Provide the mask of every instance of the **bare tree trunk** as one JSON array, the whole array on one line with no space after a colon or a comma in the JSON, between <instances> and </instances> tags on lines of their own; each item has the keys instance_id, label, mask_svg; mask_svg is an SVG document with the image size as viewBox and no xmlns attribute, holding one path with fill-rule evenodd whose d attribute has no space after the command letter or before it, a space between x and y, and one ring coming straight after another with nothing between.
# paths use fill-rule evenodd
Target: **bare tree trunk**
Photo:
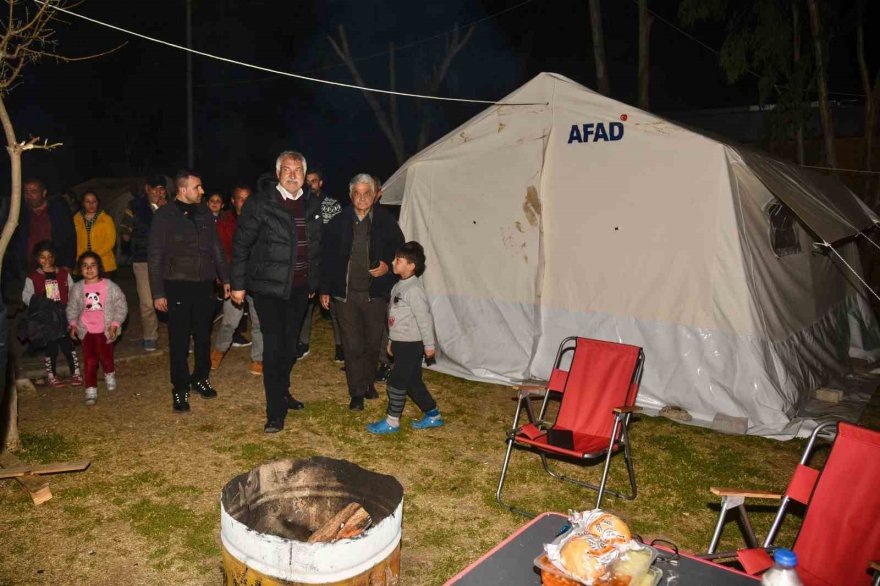
<instances>
[{"instance_id":1,"label":"bare tree trunk","mask_svg":"<svg viewBox=\"0 0 880 586\"><path fill-rule=\"evenodd\" d=\"M605 56L604 38L602 24L600 0L589 0L590 17L592 33L594 56L598 91L604 95L610 95L610 84L607 72L607 66Z\"/></svg>"},{"instance_id":2,"label":"bare tree trunk","mask_svg":"<svg viewBox=\"0 0 880 586\"><path fill-rule=\"evenodd\" d=\"M397 96L393 94L388 95L390 119L392 128L392 132L397 142L403 146L403 151L406 151L404 139L400 124L397 102ZM396 92L396 70L395 47L392 41L389 45L389 89Z\"/></svg>"},{"instance_id":3,"label":"bare tree trunk","mask_svg":"<svg viewBox=\"0 0 880 586\"><path fill-rule=\"evenodd\" d=\"M407 157L405 146L397 137L394 132L392 122L382 107L375 95L367 91L363 91L362 94L376 117L382 131L391 144L396 159L399 165L403 164ZM339 44L331 37L327 38L340 58L346 65L356 84L366 88L364 80L356 66L348 44L347 36L344 27L339 25Z\"/></svg>"},{"instance_id":4,"label":"bare tree trunk","mask_svg":"<svg viewBox=\"0 0 880 586\"><path fill-rule=\"evenodd\" d=\"M874 179L872 175L873 141L878 106L880 106L880 69L876 74L872 85L865 54L863 13L864 3L860 1L858 5L857 46L857 54L859 70L865 96L864 160L863 165L864 170L870 172L866 175L864 191L864 199L874 210L880 203L872 198L871 189Z\"/></svg>"},{"instance_id":5,"label":"bare tree trunk","mask_svg":"<svg viewBox=\"0 0 880 586\"><path fill-rule=\"evenodd\" d=\"M793 61L794 79L797 85L795 91L798 117L796 131L796 150L797 162L801 165L805 165L804 125L801 110L803 103L803 96L801 64L801 36L800 9L799 5L801 0L791 0L792 19L793 57Z\"/></svg>"},{"instance_id":6,"label":"bare tree trunk","mask_svg":"<svg viewBox=\"0 0 880 586\"><path fill-rule=\"evenodd\" d=\"M648 10L648 0L639 0L638 8L639 30L639 51L638 74L638 105L641 110L649 110L649 84L650 80L649 76L650 62L650 31L652 23L652 19Z\"/></svg>"},{"instance_id":7,"label":"bare tree trunk","mask_svg":"<svg viewBox=\"0 0 880 586\"><path fill-rule=\"evenodd\" d=\"M442 82L447 75L453 60L461 50L468 42L474 31L473 25L468 28L463 38L460 33L460 29L456 26L451 37L446 35L446 52L440 64L435 66L432 77L427 86L427 92L430 96L436 94ZM416 145L417 150L420 150L427 145L431 123L432 121L431 116L422 116L422 122Z\"/></svg>"},{"instance_id":8,"label":"bare tree trunk","mask_svg":"<svg viewBox=\"0 0 880 586\"><path fill-rule=\"evenodd\" d=\"M18 223L21 201L21 148L16 139L13 126L4 102L2 93L0 93L0 118L7 144L7 150L10 158L11 190L9 213L0 235L0 259L4 259L6 250ZM7 372L0 373L5 391L0 398L0 407L3 411L0 415L0 450L16 450L19 446L17 391L15 383L15 376L9 376ZM8 354L5 361L8 369L13 357ZM10 351L10 345L6 343L6 352ZM2 312L2 318L6 320L6 312Z\"/></svg>"},{"instance_id":9,"label":"bare tree trunk","mask_svg":"<svg viewBox=\"0 0 880 586\"><path fill-rule=\"evenodd\" d=\"M831 109L827 86L825 61L819 11L818 0L807 0L816 62L816 78L819 97L820 113L824 139L826 161L829 167L834 169L838 168L836 153L835 139Z\"/></svg>"},{"instance_id":10,"label":"bare tree trunk","mask_svg":"<svg viewBox=\"0 0 880 586\"><path fill-rule=\"evenodd\" d=\"M374 94L368 91L362 91L365 99L374 113L382 131L390 142L399 166L403 164L408 157L408 153L400 124L396 96L390 94L387 112ZM446 44L446 53L439 65L435 66L432 76L423 93L430 95L435 95L447 74L453 60L469 40L475 30L472 24L463 37L456 26L451 36L447 35ZM340 58L346 65L355 83L360 86L366 87L364 80L356 66L354 57L351 53L344 27L340 25L338 41L332 37L327 38ZM430 117L423 114L421 128L416 142L418 150L426 144L430 126ZM394 45L390 44L389 67L390 89L394 92L396 84L396 66Z\"/></svg>"}]
</instances>

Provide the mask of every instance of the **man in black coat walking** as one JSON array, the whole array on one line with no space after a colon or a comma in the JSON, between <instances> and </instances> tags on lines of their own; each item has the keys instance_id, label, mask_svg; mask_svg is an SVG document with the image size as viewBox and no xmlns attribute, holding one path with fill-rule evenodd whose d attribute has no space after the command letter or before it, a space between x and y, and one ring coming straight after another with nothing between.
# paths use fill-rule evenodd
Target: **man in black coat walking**
<instances>
[{"instance_id":1,"label":"man in black coat walking","mask_svg":"<svg viewBox=\"0 0 880 586\"><path fill-rule=\"evenodd\" d=\"M174 412L189 411L189 393L191 388L207 399L216 397L217 393L208 380L210 369L210 337L214 305L213 300L214 283L217 278L224 284L225 296L229 295L228 267L211 214L201 200L204 193L200 178L194 171L184 170L175 175L176 199L156 211L151 224L148 248L148 267L150 286L155 308L159 311L168 312L169 351ZM189 370L188 355L190 335L193 340L195 364L191 374Z\"/></svg>"},{"instance_id":2,"label":"man in black coat walking","mask_svg":"<svg viewBox=\"0 0 880 586\"><path fill-rule=\"evenodd\" d=\"M290 394L290 373L296 361L297 343L309 298L313 297L318 288L320 272L322 219L319 201L308 188L303 188L307 166L304 155L294 151L283 151L276 160L276 174L278 181L270 181L258 186L259 191L248 198L241 211L233 241L232 268L232 301L237 304L244 303L246 291L250 292L260 319L264 342L263 364L267 422L263 428L266 433L282 431L288 409L302 409L304 405Z\"/></svg>"}]
</instances>

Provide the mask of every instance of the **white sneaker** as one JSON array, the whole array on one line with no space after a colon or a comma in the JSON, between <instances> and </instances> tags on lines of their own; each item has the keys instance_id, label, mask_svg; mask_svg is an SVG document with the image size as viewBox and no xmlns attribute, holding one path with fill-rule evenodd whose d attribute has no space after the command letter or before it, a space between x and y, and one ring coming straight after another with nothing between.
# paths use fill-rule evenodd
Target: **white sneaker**
<instances>
[{"instance_id":1,"label":"white sneaker","mask_svg":"<svg viewBox=\"0 0 880 586\"><path fill-rule=\"evenodd\" d=\"M117 388L117 382L115 376L115 372L110 373L105 373L104 378L106 385L108 390L112 391Z\"/></svg>"},{"instance_id":2,"label":"white sneaker","mask_svg":"<svg viewBox=\"0 0 880 586\"><path fill-rule=\"evenodd\" d=\"M97 387L89 387L85 389L85 404L89 406L95 405L97 398Z\"/></svg>"}]
</instances>

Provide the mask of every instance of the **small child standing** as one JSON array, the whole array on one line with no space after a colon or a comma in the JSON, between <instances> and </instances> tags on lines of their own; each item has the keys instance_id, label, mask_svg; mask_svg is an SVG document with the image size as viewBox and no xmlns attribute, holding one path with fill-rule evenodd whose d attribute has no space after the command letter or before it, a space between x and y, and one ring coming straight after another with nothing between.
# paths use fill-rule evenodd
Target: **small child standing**
<instances>
[{"instance_id":1,"label":"small child standing","mask_svg":"<svg viewBox=\"0 0 880 586\"><path fill-rule=\"evenodd\" d=\"M422 419L413 421L410 426L414 429L424 429L442 426L444 423L435 401L422 380L422 360L423 354L430 362L435 356L435 340L432 316L426 293L419 278L425 270L425 256L423 247L417 242L411 240L397 250L392 266L393 271L401 280L392 288L389 306L389 342L388 353L394 357L394 366L387 382L388 405L386 418L368 425L368 432L375 434L390 434L398 431L407 396L411 397L423 413Z\"/></svg>"},{"instance_id":2,"label":"small child standing","mask_svg":"<svg viewBox=\"0 0 880 586\"><path fill-rule=\"evenodd\" d=\"M76 353L70 339L67 338L65 311L73 281L66 269L55 266L56 254L53 244L46 239L35 244L32 254L38 268L27 276L22 294L22 300L28 307L27 321L26 325L30 342L35 347L45 346L45 366L47 383L54 387L64 387L66 383L57 376L56 366L59 349L65 355L71 374L70 384L77 386L83 384Z\"/></svg>"},{"instance_id":3,"label":"small child standing","mask_svg":"<svg viewBox=\"0 0 880 586\"><path fill-rule=\"evenodd\" d=\"M102 276L101 259L96 253L88 251L79 256L78 267L83 279L71 288L70 299L67 309L70 337L74 339L79 338L82 342L85 376L85 405L94 405L97 399L97 369L100 361L108 391L117 387L113 357L113 343L117 338L119 330L127 315L127 304L124 294L116 284Z\"/></svg>"}]
</instances>

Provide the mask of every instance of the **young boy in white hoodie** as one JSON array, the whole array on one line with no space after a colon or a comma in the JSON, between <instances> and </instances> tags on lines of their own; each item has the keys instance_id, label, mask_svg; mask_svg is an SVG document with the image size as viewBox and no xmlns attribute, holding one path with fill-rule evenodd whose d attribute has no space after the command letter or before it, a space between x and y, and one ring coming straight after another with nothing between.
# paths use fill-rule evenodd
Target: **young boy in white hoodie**
<instances>
[{"instance_id":1,"label":"young boy in white hoodie","mask_svg":"<svg viewBox=\"0 0 880 586\"><path fill-rule=\"evenodd\" d=\"M422 357L432 360L436 354L433 321L426 293L419 278L425 269L425 256L423 247L417 242L411 240L397 250L392 266L392 271L401 278L391 291L388 316L389 332L388 353L394 357L394 366L387 383L388 405L386 418L370 424L366 427L370 433L382 435L398 432L407 394L423 412L422 419L413 421L410 426L414 429L424 429L442 426L444 423L435 401L422 380Z\"/></svg>"}]
</instances>

